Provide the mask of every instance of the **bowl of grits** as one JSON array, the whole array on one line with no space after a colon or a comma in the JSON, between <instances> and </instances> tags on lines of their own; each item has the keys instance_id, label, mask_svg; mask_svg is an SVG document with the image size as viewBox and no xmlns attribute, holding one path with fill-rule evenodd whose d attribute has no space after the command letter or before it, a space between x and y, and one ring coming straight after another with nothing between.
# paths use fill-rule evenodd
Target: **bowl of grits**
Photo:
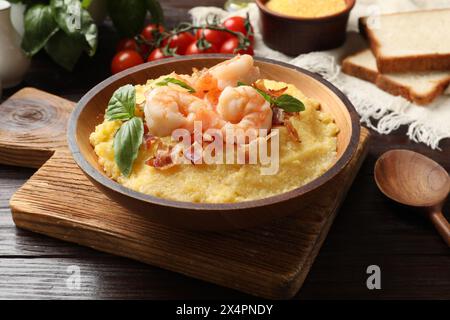
<instances>
[{"instance_id":1,"label":"bowl of grits","mask_svg":"<svg viewBox=\"0 0 450 320\"><path fill-rule=\"evenodd\" d=\"M273 49L284 53L291 56L296 56L300 54L316 51L328 50L339 47L345 42L347 26L350 12L355 4L356 0L255 0L260 12L261 28L263 39L266 45Z\"/></svg>"},{"instance_id":2,"label":"bowl of grits","mask_svg":"<svg viewBox=\"0 0 450 320\"><path fill-rule=\"evenodd\" d=\"M289 214L301 214L302 209L320 194L322 188L343 169L356 151L360 132L359 119L352 105L340 91L319 76L288 64L244 55L201 55L173 58L138 66L108 78L89 91L78 103L70 118L68 134L69 147L77 164L91 181L112 200L127 209L159 223L182 228L217 231L252 227Z\"/></svg>"}]
</instances>

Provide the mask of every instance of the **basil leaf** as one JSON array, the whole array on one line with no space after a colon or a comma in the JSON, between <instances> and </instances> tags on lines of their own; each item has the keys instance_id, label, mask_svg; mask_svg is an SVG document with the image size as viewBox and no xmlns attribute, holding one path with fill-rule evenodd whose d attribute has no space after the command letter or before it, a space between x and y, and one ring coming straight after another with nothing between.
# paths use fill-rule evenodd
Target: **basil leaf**
<instances>
[{"instance_id":1,"label":"basil leaf","mask_svg":"<svg viewBox=\"0 0 450 320\"><path fill-rule=\"evenodd\" d=\"M274 104L274 100L273 99L270 95L263 91L257 88L254 89L265 99L265 100L271 104Z\"/></svg>"},{"instance_id":2,"label":"basil leaf","mask_svg":"<svg viewBox=\"0 0 450 320\"><path fill-rule=\"evenodd\" d=\"M190 86L184 82L180 80L174 78L168 77L159 82L156 83L157 86L166 86L170 83L172 83L178 85L183 88L187 89L190 93L195 93L195 89Z\"/></svg>"},{"instance_id":3,"label":"basil leaf","mask_svg":"<svg viewBox=\"0 0 450 320\"><path fill-rule=\"evenodd\" d=\"M81 54L83 50L83 45L78 41L67 35L61 30L54 35L49 39L45 47L46 51L55 62L66 69L72 71Z\"/></svg>"},{"instance_id":4,"label":"basil leaf","mask_svg":"<svg viewBox=\"0 0 450 320\"><path fill-rule=\"evenodd\" d=\"M133 117L132 119L122 124L121 128L117 132L114 138L113 146L114 152L114 157L115 161L119 168L122 174L127 177L129 176L132 170L133 164L138 154L139 148L142 143L144 130L143 121L140 117Z\"/></svg>"},{"instance_id":5,"label":"basil leaf","mask_svg":"<svg viewBox=\"0 0 450 320\"><path fill-rule=\"evenodd\" d=\"M24 18L24 28L25 30L22 45L23 50L28 54L32 56L42 49L50 38L58 31L58 26L53 17L52 9L49 5L37 4L29 8L26 12Z\"/></svg>"},{"instance_id":6,"label":"basil leaf","mask_svg":"<svg viewBox=\"0 0 450 320\"><path fill-rule=\"evenodd\" d=\"M267 93L255 87L253 87L266 101L275 106L288 112L297 112L304 111L305 107L303 103L299 100L291 95L285 94L282 95L277 98L273 98ZM248 85L242 82L238 82L236 86L246 86Z\"/></svg>"},{"instance_id":7,"label":"basil leaf","mask_svg":"<svg viewBox=\"0 0 450 320\"><path fill-rule=\"evenodd\" d=\"M110 100L107 108L105 116L107 120L126 120L131 119L134 115L136 101L135 90L134 86L130 85L125 85L116 90Z\"/></svg>"},{"instance_id":8,"label":"basil leaf","mask_svg":"<svg viewBox=\"0 0 450 320\"><path fill-rule=\"evenodd\" d=\"M89 47L88 46L87 52L90 57L94 56L97 50L98 40L98 31L97 26L90 15L88 11L83 9L82 12L82 32L86 41L87 42Z\"/></svg>"},{"instance_id":9,"label":"basil leaf","mask_svg":"<svg viewBox=\"0 0 450 320\"><path fill-rule=\"evenodd\" d=\"M164 16L163 11L161 5L158 0L146 0L147 9L150 11L151 15L151 22L157 24L164 24Z\"/></svg>"},{"instance_id":10,"label":"basil leaf","mask_svg":"<svg viewBox=\"0 0 450 320\"><path fill-rule=\"evenodd\" d=\"M87 52L91 57L95 54L97 47L97 27L87 10L83 8L79 0L51 0L50 4L53 10L55 19L60 28L67 34L80 41L84 41L87 45Z\"/></svg>"},{"instance_id":11,"label":"basil leaf","mask_svg":"<svg viewBox=\"0 0 450 320\"><path fill-rule=\"evenodd\" d=\"M140 33L144 26L145 18L147 13L147 9L146 4L144 0L107 0L108 12L117 30L121 36L126 37L132 37Z\"/></svg>"},{"instance_id":12,"label":"basil leaf","mask_svg":"<svg viewBox=\"0 0 450 320\"><path fill-rule=\"evenodd\" d=\"M283 109L284 111L291 112L298 112L306 110L304 105L301 101L296 98L292 96L287 94L283 94L274 100L274 104L279 108Z\"/></svg>"}]
</instances>

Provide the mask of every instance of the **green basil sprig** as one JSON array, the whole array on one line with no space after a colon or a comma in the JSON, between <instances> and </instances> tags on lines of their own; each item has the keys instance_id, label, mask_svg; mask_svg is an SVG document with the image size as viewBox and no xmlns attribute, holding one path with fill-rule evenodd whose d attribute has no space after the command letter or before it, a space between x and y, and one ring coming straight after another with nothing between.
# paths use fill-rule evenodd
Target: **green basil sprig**
<instances>
[{"instance_id":1,"label":"green basil sprig","mask_svg":"<svg viewBox=\"0 0 450 320\"><path fill-rule=\"evenodd\" d=\"M195 93L195 89L190 86L184 82L175 78L167 77L161 81L156 83L157 86L166 86L170 83L176 84L177 85L188 90L191 93Z\"/></svg>"},{"instance_id":2,"label":"green basil sprig","mask_svg":"<svg viewBox=\"0 0 450 320\"><path fill-rule=\"evenodd\" d=\"M115 161L123 175L127 177L131 174L132 169L134 161L137 157L139 149L142 143L144 130L143 121L140 117L133 117L128 121L124 122L120 128L117 132L114 138L113 146L114 150L114 157Z\"/></svg>"},{"instance_id":3,"label":"green basil sprig","mask_svg":"<svg viewBox=\"0 0 450 320\"><path fill-rule=\"evenodd\" d=\"M275 106L287 112L300 112L305 110L305 107L302 101L292 96L287 94L283 94L276 98L273 97L264 91L254 87L254 88L266 101ZM240 86L249 86L242 82L238 82L237 85Z\"/></svg>"},{"instance_id":4,"label":"green basil sprig","mask_svg":"<svg viewBox=\"0 0 450 320\"><path fill-rule=\"evenodd\" d=\"M290 95L286 94L283 94L275 99L274 100L274 105L277 107L282 109L287 112L297 112L304 111L305 107L303 103L298 99Z\"/></svg>"},{"instance_id":5,"label":"green basil sprig","mask_svg":"<svg viewBox=\"0 0 450 320\"><path fill-rule=\"evenodd\" d=\"M24 18L24 34L22 42L22 48L28 55L33 56L45 47L46 51L55 62L71 72L84 49L90 57L95 54L97 47L97 28L89 13L79 0L51 0L44 3L38 3L43 1L21 1L27 5Z\"/></svg>"},{"instance_id":6,"label":"green basil sprig","mask_svg":"<svg viewBox=\"0 0 450 320\"><path fill-rule=\"evenodd\" d=\"M134 115L136 100L135 89L133 85L125 85L116 90L110 100L106 111L105 116L107 120L127 120L131 119Z\"/></svg>"},{"instance_id":7,"label":"green basil sprig","mask_svg":"<svg viewBox=\"0 0 450 320\"><path fill-rule=\"evenodd\" d=\"M108 120L120 120L124 121L114 137L113 145L115 162L124 176L128 177L131 173L134 162L138 155L139 148L142 143L144 131L144 127L143 120L139 117L135 116L134 110L135 110L136 95L134 86L130 85L125 85L116 90L110 100L104 117Z\"/></svg>"},{"instance_id":8,"label":"green basil sprig","mask_svg":"<svg viewBox=\"0 0 450 320\"><path fill-rule=\"evenodd\" d=\"M78 60L82 53L84 48L80 42L75 41L69 36L60 30L49 39L45 46L45 50L50 57L58 64L65 67L66 69L71 70Z\"/></svg>"},{"instance_id":9,"label":"green basil sprig","mask_svg":"<svg viewBox=\"0 0 450 320\"><path fill-rule=\"evenodd\" d=\"M56 22L53 18L53 10L51 6L40 4L36 4L27 10L24 17L24 24L26 28L22 42L22 47L27 54L33 55L42 49L50 38L58 31L58 26Z\"/></svg>"},{"instance_id":10,"label":"green basil sprig","mask_svg":"<svg viewBox=\"0 0 450 320\"><path fill-rule=\"evenodd\" d=\"M72 38L72 41L86 42L87 46L86 50L89 56L93 56L95 54L97 47L97 27L87 10L82 7L82 3L78 0L51 0L50 4L53 9L55 19L58 25L64 33Z\"/></svg>"}]
</instances>

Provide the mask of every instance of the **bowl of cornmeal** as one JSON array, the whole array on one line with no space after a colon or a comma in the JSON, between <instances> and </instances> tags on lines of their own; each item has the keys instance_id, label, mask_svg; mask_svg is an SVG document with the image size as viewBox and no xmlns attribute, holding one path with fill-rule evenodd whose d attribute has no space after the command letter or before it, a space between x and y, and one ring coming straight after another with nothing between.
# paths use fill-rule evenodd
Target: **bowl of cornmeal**
<instances>
[{"instance_id":1,"label":"bowl of cornmeal","mask_svg":"<svg viewBox=\"0 0 450 320\"><path fill-rule=\"evenodd\" d=\"M273 49L291 56L317 51L327 50L339 47L346 41L346 31L350 12L354 6L356 0L255 0L260 10L262 35L266 45Z\"/></svg>"}]
</instances>

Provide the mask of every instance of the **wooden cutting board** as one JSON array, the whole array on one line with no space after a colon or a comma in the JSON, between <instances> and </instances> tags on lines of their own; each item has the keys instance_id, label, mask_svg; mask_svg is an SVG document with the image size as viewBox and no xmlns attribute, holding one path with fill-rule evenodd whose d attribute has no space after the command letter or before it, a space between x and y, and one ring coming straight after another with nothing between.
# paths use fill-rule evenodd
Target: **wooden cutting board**
<instances>
[{"instance_id":1,"label":"wooden cutting board","mask_svg":"<svg viewBox=\"0 0 450 320\"><path fill-rule=\"evenodd\" d=\"M259 228L223 233L199 232L176 229L153 223L142 215L133 214L110 200L91 184L74 162L66 146L66 124L74 103L32 88L27 88L18 92L0 106L0 163L29 167L40 168L25 185L20 188L10 201L14 221L18 227L90 247L102 251L130 258L200 279L262 297L278 299L293 297L301 286L327 234L339 208L366 154L369 132L363 128L357 154L343 172L330 182L327 190L316 196L318 201L296 216L284 218Z\"/></svg>"}]
</instances>

